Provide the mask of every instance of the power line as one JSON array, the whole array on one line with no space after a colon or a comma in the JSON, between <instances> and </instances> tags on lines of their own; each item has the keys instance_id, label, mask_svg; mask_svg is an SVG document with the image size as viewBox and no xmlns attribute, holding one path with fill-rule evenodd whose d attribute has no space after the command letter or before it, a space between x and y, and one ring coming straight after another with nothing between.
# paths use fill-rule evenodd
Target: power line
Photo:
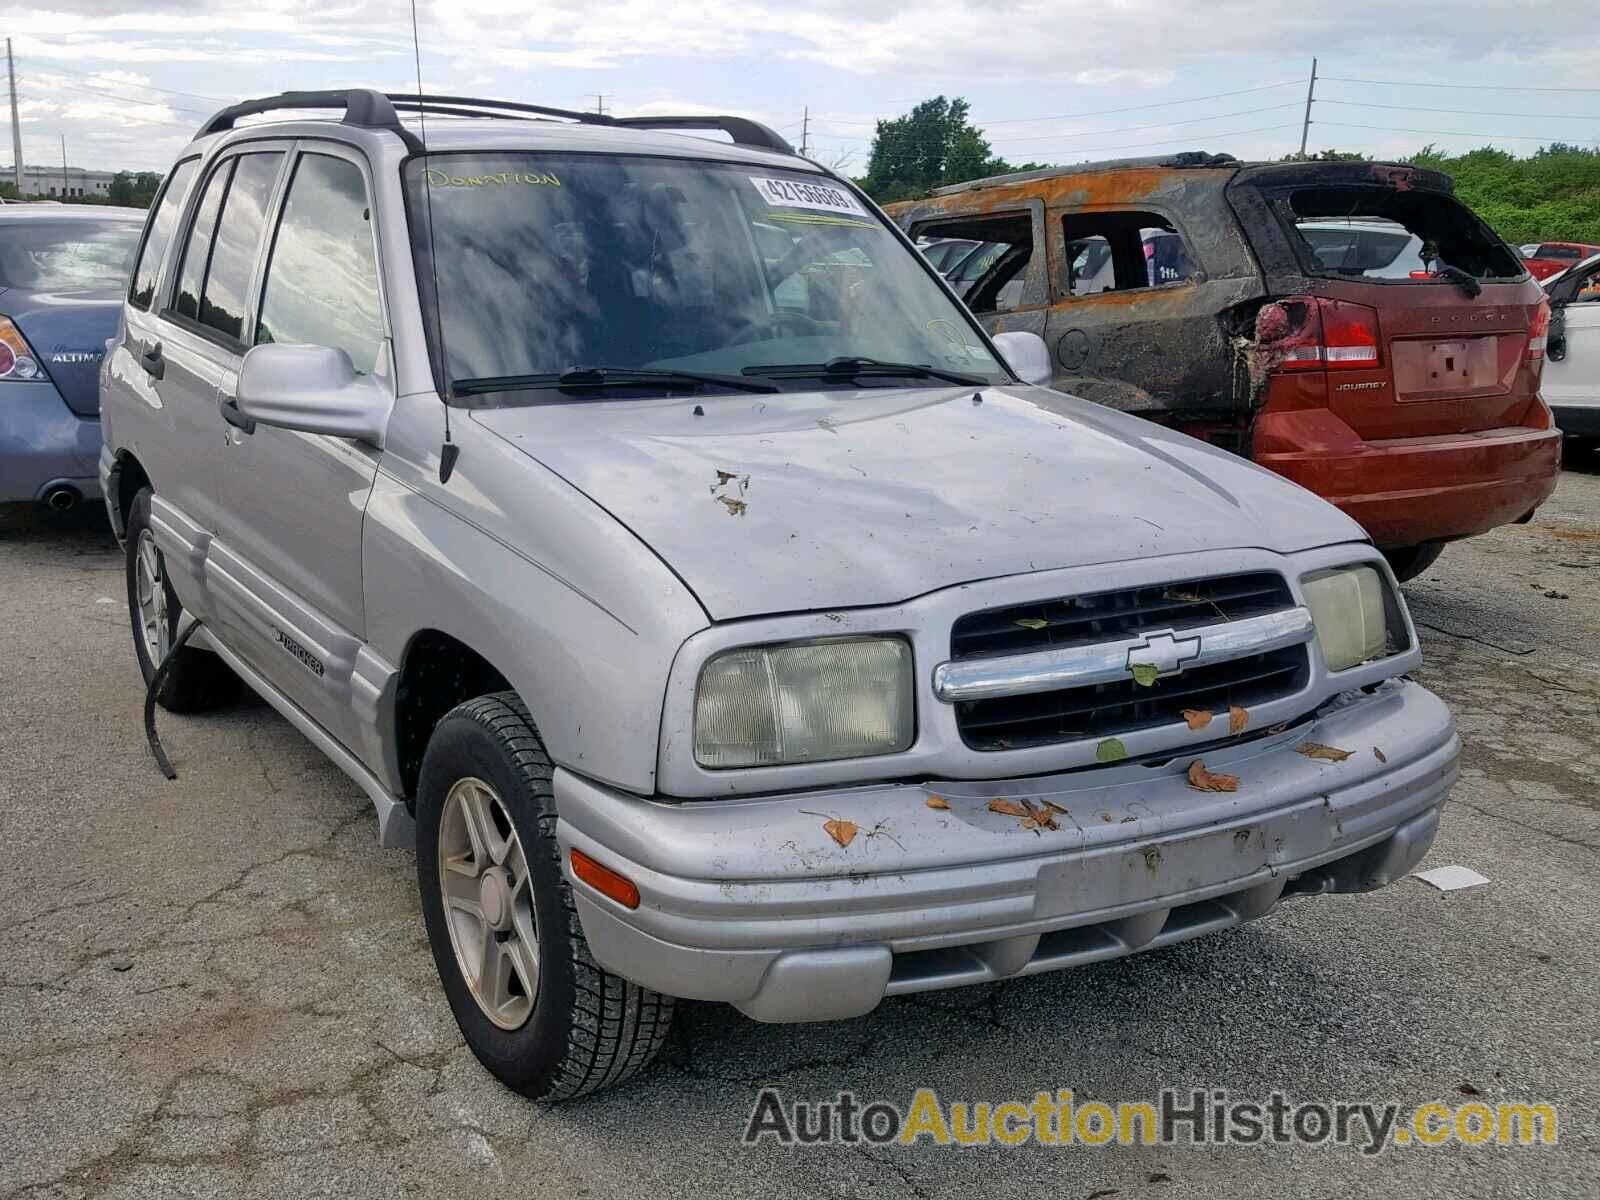
<instances>
[{"instance_id":1,"label":"power line","mask_svg":"<svg viewBox=\"0 0 1600 1200\"><path fill-rule=\"evenodd\" d=\"M1196 136L1211 138L1233 137L1262 132L1274 131L1299 127L1299 122L1288 123L1240 130L1219 131L1179 138L1128 144L1102 145L1072 148L1072 153L1108 151L1174 145L1192 145Z\"/></svg>"},{"instance_id":2,"label":"power line","mask_svg":"<svg viewBox=\"0 0 1600 1200\"><path fill-rule=\"evenodd\" d=\"M1495 139L1527 140L1547 143L1560 140L1540 135L1521 135L1501 133L1489 133L1455 130L1444 130L1396 127L1384 127L1340 122L1316 121L1316 125L1387 132L1404 132L1453 137ZM1600 144L1600 139L1586 138L1575 139L1579 142Z\"/></svg>"},{"instance_id":3,"label":"power line","mask_svg":"<svg viewBox=\"0 0 1600 1200\"><path fill-rule=\"evenodd\" d=\"M126 103L147 107L161 107L168 111L188 113L202 117L208 117L212 115L211 111L194 109L172 104L165 104L161 101L132 97L79 84L55 84L41 81L40 76L36 75L30 78L35 85L47 91L70 92L79 92L116 100Z\"/></svg>"},{"instance_id":4,"label":"power line","mask_svg":"<svg viewBox=\"0 0 1600 1200\"><path fill-rule=\"evenodd\" d=\"M1414 81L1379 80L1323 76L1324 81L1352 83L1379 86L1396 86L1481 91L1486 90L1528 92L1578 93L1600 93L1600 88L1574 88L1473 84L1426 83Z\"/></svg>"},{"instance_id":5,"label":"power line","mask_svg":"<svg viewBox=\"0 0 1600 1200\"><path fill-rule=\"evenodd\" d=\"M1297 100L1286 103L1203 117L1161 122L1135 126L1092 130L1069 133L991 139L992 144L1006 144L1098 136L1125 132L1164 128L1201 123L1291 108L1298 108L1301 102Z\"/></svg>"},{"instance_id":6,"label":"power line","mask_svg":"<svg viewBox=\"0 0 1600 1200\"><path fill-rule=\"evenodd\" d=\"M1208 100L1262 92L1305 83L1305 78L1187 98L1137 105L1050 116L973 121L975 125L986 129L992 126L1014 124L1034 123L1057 120L1073 120L1096 116L1107 115L1192 104ZM873 128L878 122L869 122L814 118L822 123L843 126Z\"/></svg>"},{"instance_id":7,"label":"power line","mask_svg":"<svg viewBox=\"0 0 1600 1200\"><path fill-rule=\"evenodd\" d=\"M1415 112L1539 119L1563 119L1600 121L1600 114L1567 114L1464 110L1430 107L1394 105L1329 99L1318 97L1317 103Z\"/></svg>"},{"instance_id":8,"label":"power line","mask_svg":"<svg viewBox=\"0 0 1600 1200\"><path fill-rule=\"evenodd\" d=\"M1123 127L1106 128L1044 135L1032 135L989 139L992 145L1007 145L1026 142L1053 141L1103 136L1120 133L1157 129L1231 119L1236 117L1299 107L1302 101L1297 100L1286 103L1200 117ZM823 136L838 140L868 142L874 139L854 135L822 134Z\"/></svg>"},{"instance_id":9,"label":"power line","mask_svg":"<svg viewBox=\"0 0 1600 1200\"><path fill-rule=\"evenodd\" d=\"M219 97L159 87L154 85L136 83L122 80L113 80L115 86L160 92L166 94L180 96L226 104L234 103L234 98ZM51 63L44 59L46 65L42 68L48 72L58 71L93 79L100 79L106 72L93 72Z\"/></svg>"}]
</instances>

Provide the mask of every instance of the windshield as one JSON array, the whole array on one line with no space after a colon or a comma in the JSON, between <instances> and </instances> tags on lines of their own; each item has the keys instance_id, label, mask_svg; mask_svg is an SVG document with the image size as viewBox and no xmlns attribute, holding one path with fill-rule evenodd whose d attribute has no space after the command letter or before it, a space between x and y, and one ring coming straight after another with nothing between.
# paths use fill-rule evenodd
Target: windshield
<instances>
[{"instance_id":1,"label":"windshield","mask_svg":"<svg viewBox=\"0 0 1600 1200\"><path fill-rule=\"evenodd\" d=\"M440 154L408 163L406 181L423 294L432 291L425 217L429 204L445 362L452 385L497 379L546 380L581 366L742 376L853 357L918 365L1004 382L1010 377L989 352L969 316L937 286L919 256L849 192L826 178L768 168L684 160L567 154ZM843 374L831 386L856 387L861 381ZM831 385L815 378L787 387Z\"/></svg>"},{"instance_id":2,"label":"windshield","mask_svg":"<svg viewBox=\"0 0 1600 1200\"><path fill-rule=\"evenodd\" d=\"M126 285L141 227L137 222L76 220L46 223L29 220L7 221L0 242L0 286L39 291L118 290Z\"/></svg>"}]
</instances>

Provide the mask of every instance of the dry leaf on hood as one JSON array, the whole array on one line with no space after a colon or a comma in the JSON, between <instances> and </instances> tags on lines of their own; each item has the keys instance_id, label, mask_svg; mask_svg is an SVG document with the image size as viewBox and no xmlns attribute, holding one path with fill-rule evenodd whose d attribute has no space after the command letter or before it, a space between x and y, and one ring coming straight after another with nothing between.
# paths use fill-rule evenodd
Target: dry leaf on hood
<instances>
[{"instance_id":1,"label":"dry leaf on hood","mask_svg":"<svg viewBox=\"0 0 1600 1200\"><path fill-rule=\"evenodd\" d=\"M1199 790L1211 792L1237 792L1239 781L1237 776L1211 772L1205 766L1202 760L1196 759L1191 763L1187 773L1187 779L1190 786Z\"/></svg>"},{"instance_id":2,"label":"dry leaf on hood","mask_svg":"<svg viewBox=\"0 0 1600 1200\"><path fill-rule=\"evenodd\" d=\"M1208 726L1214 717L1211 711L1191 709L1185 709L1182 713L1183 718L1191 730L1199 730Z\"/></svg>"},{"instance_id":3,"label":"dry leaf on hood","mask_svg":"<svg viewBox=\"0 0 1600 1200\"><path fill-rule=\"evenodd\" d=\"M850 821L839 819L830 819L824 823L824 829L840 847L847 847L855 837L858 832L858 827Z\"/></svg>"},{"instance_id":4,"label":"dry leaf on hood","mask_svg":"<svg viewBox=\"0 0 1600 1200\"><path fill-rule=\"evenodd\" d=\"M1230 734L1237 734L1245 730L1249 723L1249 715L1246 709L1237 705L1229 705L1229 728Z\"/></svg>"},{"instance_id":5,"label":"dry leaf on hood","mask_svg":"<svg viewBox=\"0 0 1600 1200\"><path fill-rule=\"evenodd\" d=\"M936 795L929 795L926 800L926 805L931 809L949 811L951 806L948 801L943 797Z\"/></svg>"},{"instance_id":6,"label":"dry leaf on hood","mask_svg":"<svg viewBox=\"0 0 1600 1200\"><path fill-rule=\"evenodd\" d=\"M1070 815L1068 809L1045 798L1042 802L1045 808L1055 813L1063 815Z\"/></svg>"},{"instance_id":7,"label":"dry leaf on hood","mask_svg":"<svg viewBox=\"0 0 1600 1200\"><path fill-rule=\"evenodd\" d=\"M1385 764L1387 763L1387 756L1378 748L1374 746L1373 752L1378 761Z\"/></svg>"},{"instance_id":8,"label":"dry leaf on hood","mask_svg":"<svg viewBox=\"0 0 1600 1200\"><path fill-rule=\"evenodd\" d=\"M743 517L747 509L747 502L727 496L719 496L715 499L725 506L731 515Z\"/></svg>"},{"instance_id":9,"label":"dry leaf on hood","mask_svg":"<svg viewBox=\"0 0 1600 1200\"><path fill-rule=\"evenodd\" d=\"M1143 687L1153 687L1159 675L1159 668L1153 664L1133 664L1129 669L1136 683Z\"/></svg>"},{"instance_id":10,"label":"dry leaf on hood","mask_svg":"<svg viewBox=\"0 0 1600 1200\"><path fill-rule=\"evenodd\" d=\"M1034 631L1042 630L1048 627L1048 621L1035 618L1024 618L1022 619L1017 619L1014 623L1019 626Z\"/></svg>"},{"instance_id":11,"label":"dry leaf on hood","mask_svg":"<svg viewBox=\"0 0 1600 1200\"><path fill-rule=\"evenodd\" d=\"M1013 800L998 797L990 800L988 807L990 811L1001 814L1026 819L1032 815L1029 810Z\"/></svg>"},{"instance_id":12,"label":"dry leaf on hood","mask_svg":"<svg viewBox=\"0 0 1600 1200\"><path fill-rule=\"evenodd\" d=\"M1307 757L1334 762L1341 762L1351 757L1352 752L1323 744L1312 742L1304 742L1296 747L1298 752Z\"/></svg>"}]
</instances>

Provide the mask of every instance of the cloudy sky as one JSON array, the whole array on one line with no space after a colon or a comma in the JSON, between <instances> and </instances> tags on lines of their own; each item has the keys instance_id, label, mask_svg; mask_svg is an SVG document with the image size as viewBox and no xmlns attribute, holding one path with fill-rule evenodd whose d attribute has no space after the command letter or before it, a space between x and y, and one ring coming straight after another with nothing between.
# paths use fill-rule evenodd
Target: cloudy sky
<instances>
[{"instance_id":1,"label":"cloudy sky","mask_svg":"<svg viewBox=\"0 0 1600 1200\"><path fill-rule=\"evenodd\" d=\"M585 107L617 112L730 111L762 118L798 142L807 105L814 153L857 173L864 167L874 118L893 116L934 93L965 96L997 152L1012 160L1069 161L1196 148L1272 158L1297 148L1310 59L1321 59L1311 145L1398 156L1429 142L1458 151L1490 142L1526 153L1549 139L1600 144L1600 77L1582 4L1541 0L1421 0L1405 5L1364 0L1314 6L1273 0L988 0L570 0L564 3L418 0L423 77L428 89ZM4 7L4 29L13 39L25 162L60 163L63 134L72 166L163 170L206 114L232 99L287 90L363 85L395 90L415 88L410 7L380 0L315 4L292 0L243 7L206 0L57 0L51 8Z\"/></svg>"}]
</instances>

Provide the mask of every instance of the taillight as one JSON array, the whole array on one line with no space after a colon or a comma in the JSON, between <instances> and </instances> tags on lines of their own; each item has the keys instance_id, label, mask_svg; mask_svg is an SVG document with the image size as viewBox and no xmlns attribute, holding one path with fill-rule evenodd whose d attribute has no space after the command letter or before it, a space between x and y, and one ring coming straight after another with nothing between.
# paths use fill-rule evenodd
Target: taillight
<instances>
[{"instance_id":1,"label":"taillight","mask_svg":"<svg viewBox=\"0 0 1600 1200\"><path fill-rule=\"evenodd\" d=\"M1350 302L1319 297L1295 296L1264 306L1257 318L1258 345L1272 356L1274 369L1286 371L1363 368L1378 366L1380 333L1377 310Z\"/></svg>"},{"instance_id":2,"label":"taillight","mask_svg":"<svg viewBox=\"0 0 1600 1200\"><path fill-rule=\"evenodd\" d=\"M1541 362L1545 356L1551 317L1551 308L1547 297L1542 297L1538 303L1530 321L1525 359L1530 362Z\"/></svg>"},{"instance_id":3,"label":"taillight","mask_svg":"<svg viewBox=\"0 0 1600 1200\"><path fill-rule=\"evenodd\" d=\"M0 317L0 381L32 381L45 379L44 373L37 359L22 333L8 317Z\"/></svg>"}]
</instances>

